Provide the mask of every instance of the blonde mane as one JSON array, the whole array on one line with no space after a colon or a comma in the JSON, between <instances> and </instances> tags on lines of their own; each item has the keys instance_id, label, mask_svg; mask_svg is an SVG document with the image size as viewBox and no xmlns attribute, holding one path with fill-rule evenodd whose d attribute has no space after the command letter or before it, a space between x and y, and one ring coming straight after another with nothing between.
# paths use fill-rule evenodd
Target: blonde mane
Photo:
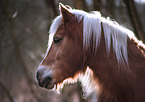
<instances>
[{"instance_id":1,"label":"blonde mane","mask_svg":"<svg viewBox=\"0 0 145 102\"><path fill-rule=\"evenodd\" d=\"M75 16L78 20L78 22L83 21L83 47L84 49L89 51L90 49L91 41L93 41L93 51L96 51L100 43L101 35L101 26L102 24L105 39L106 47L106 51L108 54L109 56L110 51L110 47L112 43L114 53L115 53L118 63L124 64L128 65L128 61L127 46L127 37L132 38L132 37L135 38L133 32L121 26L116 22L111 20L108 18L101 17L101 14L98 12L94 12L88 13L81 10L72 9L68 9L68 11L75 15ZM53 39L53 37L57 30L59 26L63 23L63 19L61 13L59 16L55 18L50 28L49 34L50 32L48 46L48 50L50 49ZM93 40L92 38L93 36Z\"/></svg>"},{"instance_id":2,"label":"blonde mane","mask_svg":"<svg viewBox=\"0 0 145 102\"><path fill-rule=\"evenodd\" d=\"M132 31L124 27L119 25L118 23L111 19L102 17L99 12L92 12L88 13L81 10L79 10L63 7L63 5L60 5L61 9L61 14L53 20L53 22L50 28L49 34L48 47L47 52L44 58L40 64L38 68L37 74L36 76L39 86L49 89L55 88L59 89L63 88L65 84L74 83L80 87L81 85L81 91L84 93L82 98L92 102L101 101L126 101L130 102L135 101L139 102L141 101L145 101L144 95L145 93L145 73L145 67L144 69L145 63L145 45L135 37ZM71 35L61 34L67 30L67 33L71 32L70 34L77 32L80 35ZM55 39L54 36L58 37L60 36L65 38L63 39ZM63 24L63 30L61 28ZM54 37L54 43L52 42ZM102 55L105 51L105 53L102 57ZM119 67L121 69L115 69ZM68 27L65 29L66 25ZM58 42L62 40L59 44Z\"/></svg>"}]
</instances>

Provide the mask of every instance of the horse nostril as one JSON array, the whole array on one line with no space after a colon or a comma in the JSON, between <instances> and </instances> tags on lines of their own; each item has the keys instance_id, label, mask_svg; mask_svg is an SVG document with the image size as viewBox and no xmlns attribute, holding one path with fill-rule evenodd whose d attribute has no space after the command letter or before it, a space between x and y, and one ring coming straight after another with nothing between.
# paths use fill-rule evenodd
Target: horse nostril
<instances>
[{"instance_id":1,"label":"horse nostril","mask_svg":"<svg viewBox=\"0 0 145 102\"><path fill-rule=\"evenodd\" d=\"M52 83L52 77L51 76L47 76L42 80L38 79L40 80L38 80L39 86L43 87L48 88L48 85L49 87Z\"/></svg>"},{"instance_id":2,"label":"horse nostril","mask_svg":"<svg viewBox=\"0 0 145 102\"><path fill-rule=\"evenodd\" d=\"M44 87L48 89L52 89L54 87L54 83L52 77L52 73L51 69L50 71L48 67L44 66L39 66L38 71L36 73L36 78L39 85L39 86Z\"/></svg>"},{"instance_id":3,"label":"horse nostril","mask_svg":"<svg viewBox=\"0 0 145 102\"><path fill-rule=\"evenodd\" d=\"M51 76L47 76L44 80L44 87L47 88L49 84L50 85L51 85L52 79L52 77Z\"/></svg>"},{"instance_id":4,"label":"horse nostril","mask_svg":"<svg viewBox=\"0 0 145 102\"><path fill-rule=\"evenodd\" d=\"M49 76L45 78L47 79L45 80L49 83L47 84L50 84L52 80L52 78L53 77Z\"/></svg>"}]
</instances>

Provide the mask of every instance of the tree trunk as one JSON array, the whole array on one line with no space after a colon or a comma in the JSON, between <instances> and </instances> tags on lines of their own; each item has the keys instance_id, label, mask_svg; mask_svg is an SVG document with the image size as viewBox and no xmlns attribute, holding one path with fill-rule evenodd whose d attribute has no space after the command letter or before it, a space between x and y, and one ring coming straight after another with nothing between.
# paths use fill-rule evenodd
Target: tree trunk
<instances>
[{"instance_id":1,"label":"tree trunk","mask_svg":"<svg viewBox=\"0 0 145 102\"><path fill-rule=\"evenodd\" d=\"M136 7L133 0L124 0L124 2L126 5L128 12L128 14L131 20L132 24L134 28L135 33L138 38L144 42L145 42L145 37L142 25L137 12Z\"/></svg>"},{"instance_id":2,"label":"tree trunk","mask_svg":"<svg viewBox=\"0 0 145 102\"><path fill-rule=\"evenodd\" d=\"M24 72L26 80L27 80L27 84L30 86L30 90L33 96L37 101L37 102L41 102L40 100L37 96L34 90L33 86L37 84L36 83L29 75L29 72L25 63L24 58L21 51L19 43L17 39L17 37L15 33L14 26L14 22L11 17L10 15L10 11L11 11L9 7L9 2L5 2L4 0L3 5L0 5L0 8L2 12L2 16L3 15L8 27L8 29L10 32L11 38L14 44L14 48L17 58L17 59L20 63L22 67L21 67ZM1 85L2 87L2 84Z\"/></svg>"},{"instance_id":3,"label":"tree trunk","mask_svg":"<svg viewBox=\"0 0 145 102\"><path fill-rule=\"evenodd\" d=\"M101 7L102 5L101 0L93 0L93 2L94 10L101 11Z\"/></svg>"},{"instance_id":4,"label":"tree trunk","mask_svg":"<svg viewBox=\"0 0 145 102\"><path fill-rule=\"evenodd\" d=\"M87 5L85 0L75 0L73 1L75 8L80 9L84 9L82 10L88 11Z\"/></svg>"},{"instance_id":5,"label":"tree trunk","mask_svg":"<svg viewBox=\"0 0 145 102\"><path fill-rule=\"evenodd\" d=\"M50 6L52 8L54 15L55 16L59 15L58 14L55 4L55 0L45 0L45 2L48 8Z\"/></svg>"}]
</instances>

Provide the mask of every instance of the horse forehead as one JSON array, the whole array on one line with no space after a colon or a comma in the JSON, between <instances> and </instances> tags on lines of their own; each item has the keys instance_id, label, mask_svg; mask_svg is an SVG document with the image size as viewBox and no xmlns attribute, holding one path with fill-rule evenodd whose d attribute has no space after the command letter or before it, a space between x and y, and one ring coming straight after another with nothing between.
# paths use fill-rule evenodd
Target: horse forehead
<instances>
[{"instance_id":1,"label":"horse forehead","mask_svg":"<svg viewBox=\"0 0 145 102\"><path fill-rule=\"evenodd\" d=\"M77 31L81 31L81 29L83 28L79 27L83 25L82 22L78 23L76 24L78 25L74 24L61 25L56 32L55 35L64 35L69 33L73 33ZM73 36L75 35L74 33Z\"/></svg>"},{"instance_id":2,"label":"horse forehead","mask_svg":"<svg viewBox=\"0 0 145 102\"><path fill-rule=\"evenodd\" d=\"M63 35L65 33L65 29L64 25L61 25L58 29L56 33L57 34Z\"/></svg>"}]
</instances>

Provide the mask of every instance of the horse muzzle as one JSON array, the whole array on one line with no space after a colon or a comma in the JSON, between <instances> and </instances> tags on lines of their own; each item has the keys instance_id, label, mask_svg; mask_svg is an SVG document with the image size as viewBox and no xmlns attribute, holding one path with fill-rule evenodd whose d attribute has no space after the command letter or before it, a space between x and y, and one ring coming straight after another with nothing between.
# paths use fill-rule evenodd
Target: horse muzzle
<instances>
[{"instance_id":1,"label":"horse muzzle","mask_svg":"<svg viewBox=\"0 0 145 102\"><path fill-rule=\"evenodd\" d=\"M48 89L52 89L54 87L54 83L52 75L52 71L50 70L51 69L45 66L39 66L39 67L36 74L37 81L39 85L40 86Z\"/></svg>"}]
</instances>

